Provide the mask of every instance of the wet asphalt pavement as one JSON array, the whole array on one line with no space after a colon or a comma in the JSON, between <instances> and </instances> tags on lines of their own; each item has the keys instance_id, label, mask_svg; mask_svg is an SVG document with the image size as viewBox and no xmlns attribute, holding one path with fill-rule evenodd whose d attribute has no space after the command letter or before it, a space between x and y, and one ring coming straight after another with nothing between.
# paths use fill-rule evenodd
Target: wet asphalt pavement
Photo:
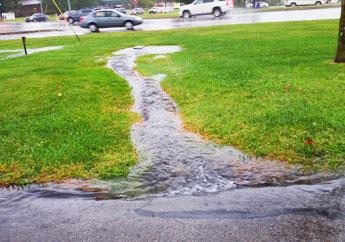
<instances>
[{"instance_id":1,"label":"wet asphalt pavement","mask_svg":"<svg viewBox=\"0 0 345 242\"><path fill-rule=\"evenodd\" d=\"M162 197L130 201L122 200L97 200L85 197L71 196L57 196L53 193L44 194L40 193L28 195L14 196L12 192L7 192L7 196L2 195L0 199L0 241L7 241L340 241L345 241L345 179L340 179L320 185L304 185L284 187L253 188L239 189L206 196L192 196Z\"/></svg>"},{"instance_id":2,"label":"wet asphalt pavement","mask_svg":"<svg viewBox=\"0 0 345 242\"><path fill-rule=\"evenodd\" d=\"M190 19L192 20L174 19L146 19L142 25L136 27L135 29L139 31L145 31L160 30L184 28L199 27L224 25L239 24L250 24L257 23L278 22L297 21L310 20L337 19L340 17L340 8L329 8L327 9L301 10L289 11L260 12L256 12L240 10L234 10L221 18L217 19L210 15L200 16ZM47 37L56 36L73 35L73 32L62 23L58 24L55 22L51 22L47 23L34 23L10 24L0 23L0 40L13 39L17 39L24 35L31 38ZM35 29L40 30L49 30L60 29L60 31L52 31L39 33L11 34L1 35L1 33L17 31L34 31ZM88 29L83 29L78 26L73 26L74 30L80 35L89 33ZM116 32L127 31L123 28L111 28L107 29L101 29L102 32Z\"/></svg>"}]
</instances>

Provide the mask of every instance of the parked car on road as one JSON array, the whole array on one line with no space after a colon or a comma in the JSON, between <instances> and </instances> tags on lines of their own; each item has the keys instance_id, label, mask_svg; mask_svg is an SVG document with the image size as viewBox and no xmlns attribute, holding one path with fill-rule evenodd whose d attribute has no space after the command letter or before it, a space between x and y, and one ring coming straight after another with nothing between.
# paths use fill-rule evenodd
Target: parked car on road
<instances>
[{"instance_id":1,"label":"parked car on road","mask_svg":"<svg viewBox=\"0 0 345 242\"><path fill-rule=\"evenodd\" d=\"M300 6L313 5L321 5L326 4L327 0L285 0L284 3L285 6L290 7Z\"/></svg>"},{"instance_id":2,"label":"parked car on road","mask_svg":"<svg viewBox=\"0 0 345 242\"><path fill-rule=\"evenodd\" d=\"M74 15L78 12L75 10L70 10L72 11L67 11L64 13L59 15L59 19L62 20L69 19L67 18L71 15Z\"/></svg>"},{"instance_id":3,"label":"parked car on road","mask_svg":"<svg viewBox=\"0 0 345 242\"><path fill-rule=\"evenodd\" d=\"M153 8L149 9L148 13L149 11L149 14L153 14L160 13L162 12L162 8L158 7L151 7Z\"/></svg>"},{"instance_id":4,"label":"parked car on road","mask_svg":"<svg viewBox=\"0 0 345 242\"><path fill-rule=\"evenodd\" d=\"M48 16L42 13L35 13L30 16L27 16L25 20L27 22L47 22L49 18L48 17Z\"/></svg>"},{"instance_id":5,"label":"parked car on road","mask_svg":"<svg viewBox=\"0 0 345 242\"><path fill-rule=\"evenodd\" d=\"M139 13L135 10L137 9L131 9L127 11L127 14L132 15L139 15Z\"/></svg>"},{"instance_id":6,"label":"parked car on road","mask_svg":"<svg viewBox=\"0 0 345 242\"><path fill-rule=\"evenodd\" d=\"M120 8L115 8L115 10L121 13L126 14L126 12L127 12L125 8L121 7L122 8L118 7Z\"/></svg>"},{"instance_id":7,"label":"parked car on road","mask_svg":"<svg viewBox=\"0 0 345 242\"><path fill-rule=\"evenodd\" d=\"M134 9L137 15L140 15L144 13L145 12L143 8L136 8Z\"/></svg>"},{"instance_id":8,"label":"parked car on road","mask_svg":"<svg viewBox=\"0 0 345 242\"><path fill-rule=\"evenodd\" d=\"M70 24L72 24L76 22L80 22L80 18L83 16L86 16L91 13L95 11L96 10L90 9L81 9L76 12L71 12L71 14L69 14L67 19Z\"/></svg>"},{"instance_id":9,"label":"parked car on road","mask_svg":"<svg viewBox=\"0 0 345 242\"><path fill-rule=\"evenodd\" d=\"M220 17L221 15L226 13L231 10L233 6L231 0L196 0L190 4L181 6L179 12L179 16L183 18L188 19L195 15L212 14L216 17Z\"/></svg>"},{"instance_id":10,"label":"parked car on road","mask_svg":"<svg viewBox=\"0 0 345 242\"><path fill-rule=\"evenodd\" d=\"M92 32L97 32L99 28L122 27L124 27L130 30L134 28L134 26L139 25L143 23L143 21L140 17L127 15L124 14L112 9L106 10L102 10L96 11L84 17L81 17L80 21L81 25L79 25L83 28L87 28Z\"/></svg>"},{"instance_id":11,"label":"parked car on road","mask_svg":"<svg viewBox=\"0 0 345 242\"><path fill-rule=\"evenodd\" d=\"M256 4L255 8L268 8L269 6L270 5L266 2L262 2L260 1L255 3ZM250 2L246 4L246 7L249 8L253 8L253 3L251 2Z\"/></svg>"},{"instance_id":12,"label":"parked car on road","mask_svg":"<svg viewBox=\"0 0 345 242\"><path fill-rule=\"evenodd\" d=\"M175 10L171 7L165 7L167 8L163 8L162 11L164 13L169 13L174 11Z\"/></svg>"}]
</instances>

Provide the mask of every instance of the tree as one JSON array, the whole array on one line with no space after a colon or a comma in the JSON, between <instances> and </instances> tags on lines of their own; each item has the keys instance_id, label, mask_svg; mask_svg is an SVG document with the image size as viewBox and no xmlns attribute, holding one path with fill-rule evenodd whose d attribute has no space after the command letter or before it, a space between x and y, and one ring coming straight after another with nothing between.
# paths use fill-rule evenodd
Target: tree
<instances>
[{"instance_id":1,"label":"tree","mask_svg":"<svg viewBox=\"0 0 345 242\"><path fill-rule=\"evenodd\" d=\"M336 63L344 63L345 61L345 0L342 0L341 5L341 15L339 25L339 36L337 52L335 60Z\"/></svg>"},{"instance_id":2,"label":"tree","mask_svg":"<svg viewBox=\"0 0 345 242\"><path fill-rule=\"evenodd\" d=\"M81 8L94 7L101 1L97 0L71 0L71 5L72 9L76 10ZM42 0L42 3L45 9L46 5L47 7L49 12L53 12L57 13L58 11L52 1L53 0ZM58 5L62 11L67 11L68 9L68 7L67 0L55 0Z\"/></svg>"},{"instance_id":3,"label":"tree","mask_svg":"<svg viewBox=\"0 0 345 242\"><path fill-rule=\"evenodd\" d=\"M139 0L138 5L140 7L146 8L150 8L154 6L155 2L154 0Z\"/></svg>"},{"instance_id":4,"label":"tree","mask_svg":"<svg viewBox=\"0 0 345 242\"><path fill-rule=\"evenodd\" d=\"M0 0L1 6L1 8L3 12L12 11L16 10L16 8L17 10L19 6L20 8L20 4L19 1L15 0L2 0L1 2Z\"/></svg>"}]
</instances>

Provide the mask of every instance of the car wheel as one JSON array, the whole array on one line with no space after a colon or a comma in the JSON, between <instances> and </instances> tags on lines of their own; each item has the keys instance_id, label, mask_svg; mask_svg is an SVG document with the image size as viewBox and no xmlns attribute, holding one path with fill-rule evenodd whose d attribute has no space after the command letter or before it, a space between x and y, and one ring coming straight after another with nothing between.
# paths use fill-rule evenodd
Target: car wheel
<instances>
[{"instance_id":1,"label":"car wheel","mask_svg":"<svg viewBox=\"0 0 345 242\"><path fill-rule=\"evenodd\" d=\"M95 24L90 24L88 27L88 29L92 32L97 32L98 30L98 26Z\"/></svg>"},{"instance_id":2,"label":"car wheel","mask_svg":"<svg viewBox=\"0 0 345 242\"><path fill-rule=\"evenodd\" d=\"M126 21L125 24L124 23L126 29L129 30L133 30L134 26L132 22L130 21Z\"/></svg>"},{"instance_id":3,"label":"car wheel","mask_svg":"<svg viewBox=\"0 0 345 242\"><path fill-rule=\"evenodd\" d=\"M189 11L184 11L182 17L185 19L190 19L191 17L191 15Z\"/></svg>"},{"instance_id":4,"label":"car wheel","mask_svg":"<svg viewBox=\"0 0 345 242\"><path fill-rule=\"evenodd\" d=\"M216 17L220 17L222 13L220 9L219 8L215 8L213 11L213 16Z\"/></svg>"},{"instance_id":5,"label":"car wheel","mask_svg":"<svg viewBox=\"0 0 345 242\"><path fill-rule=\"evenodd\" d=\"M318 1L314 4L317 6L318 6L322 5L320 1Z\"/></svg>"},{"instance_id":6,"label":"car wheel","mask_svg":"<svg viewBox=\"0 0 345 242\"><path fill-rule=\"evenodd\" d=\"M298 5L295 3L291 3L290 6L292 7L296 7Z\"/></svg>"},{"instance_id":7,"label":"car wheel","mask_svg":"<svg viewBox=\"0 0 345 242\"><path fill-rule=\"evenodd\" d=\"M74 20L71 18L69 18L68 21L71 25L72 24L74 23Z\"/></svg>"}]
</instances>

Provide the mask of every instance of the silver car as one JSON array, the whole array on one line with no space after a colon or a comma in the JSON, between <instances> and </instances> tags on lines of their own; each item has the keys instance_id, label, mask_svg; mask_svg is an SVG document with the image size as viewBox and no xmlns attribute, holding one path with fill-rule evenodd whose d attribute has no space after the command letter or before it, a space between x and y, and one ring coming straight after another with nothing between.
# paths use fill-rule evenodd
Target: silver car
<instances>
[{"instance_id":1,"label":"silver car","mask_svg":"<svg viewBox=\"0 0 345 242\"><path fill-rule=\"evenodd\" d=\"M143 22L142 18L141 18L137 16L132 16L124 14L112 9L107 10L103 9L104 10L99 10L92 13L84 17L81 17L80 22L80 26L83 28L87 28L92 32L97 32L99 28L121 27L125 27L129 30L133 30L134 26L142 24Z\"/></svg>"}]
</instances>

